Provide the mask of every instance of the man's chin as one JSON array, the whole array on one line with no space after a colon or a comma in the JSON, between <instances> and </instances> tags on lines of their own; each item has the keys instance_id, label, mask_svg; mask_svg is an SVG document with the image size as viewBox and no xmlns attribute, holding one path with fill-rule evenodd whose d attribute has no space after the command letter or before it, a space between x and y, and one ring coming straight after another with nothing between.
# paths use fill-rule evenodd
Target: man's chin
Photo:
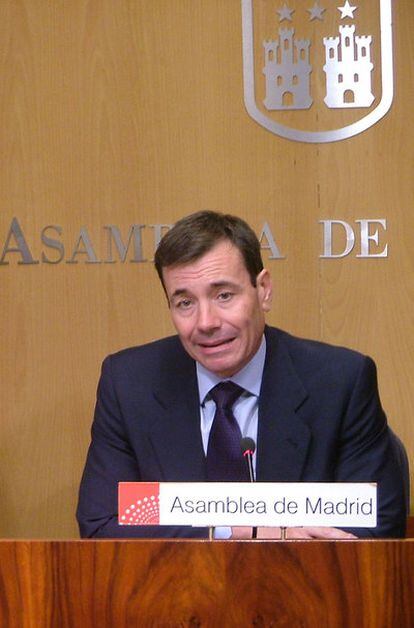
<instances>
[{"instance_id":1,"label":"man's chin","mask_svg":"<svg viewBox=\"0 0 414 628\"><path fill-rule=\"evenodd\" d=\"M230 377L236 373L239 370L237 362L228 358L213 356L205 357L207 356L200 356L195 358L203 367L220 377Z\"/></svg>"}]
</instances>

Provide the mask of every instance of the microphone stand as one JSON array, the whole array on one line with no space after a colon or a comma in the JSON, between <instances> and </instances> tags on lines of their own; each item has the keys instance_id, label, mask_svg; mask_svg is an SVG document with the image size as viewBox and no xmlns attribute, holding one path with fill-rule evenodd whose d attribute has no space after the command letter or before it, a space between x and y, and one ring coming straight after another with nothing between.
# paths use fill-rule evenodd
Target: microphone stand
<instances>
[{"instance_id":1,"label":"microphone stand","mask_svg":"<svg viewBox=\"0 0 414 628\"><path fill-rule=\"evenodd\" d=\"M253 456L255 449L255 445L254 440L248 437L242 438L242 452L247 464L250 482L255 482L253 466ZM257 528L255 525L252 529L252 538L257 540Z\"/></svg>"}]
</instances>

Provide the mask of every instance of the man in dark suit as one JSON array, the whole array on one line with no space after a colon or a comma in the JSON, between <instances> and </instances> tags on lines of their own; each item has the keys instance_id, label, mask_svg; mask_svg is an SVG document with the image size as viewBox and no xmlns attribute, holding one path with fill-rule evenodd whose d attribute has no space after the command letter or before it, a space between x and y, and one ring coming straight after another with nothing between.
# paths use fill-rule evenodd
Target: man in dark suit
<instances>
[{"instance_id":1,"label":"man in dark suit","mask_svg":"<svg viewBox=\"0 0 414 628\"><path fill-rule=\"evenodd\" d=\"M254 465L257 481L290 482L378 482L378 526L374 529L299 528L288 530L291 538L399 537L404 534L406 516L402 475L378 395L375 366L372 360L353 351L295 337L265 325L265 313L270 309L272 290L270 275L263 267L258 239L248 225L239 218L206 211L182 219L164 237L157 251L155 261L178 335L117 353L105 360L99 385L91 444L82 480L77 514L82 537L150 537L165 536L206 537L207 530L187 527L163 527L119 526L117 522L117 486L119 481L205 481L209 478L208 463L218 419L214 388L227 380L238 386L239 396L234 403L232 419L240 435L252 437L257 443ZM249 538L252 531L247 527L218 532L218 537ZM261 529L257 535L263 538L280 536L280 529Z\"/></svg>"}]
</instances>

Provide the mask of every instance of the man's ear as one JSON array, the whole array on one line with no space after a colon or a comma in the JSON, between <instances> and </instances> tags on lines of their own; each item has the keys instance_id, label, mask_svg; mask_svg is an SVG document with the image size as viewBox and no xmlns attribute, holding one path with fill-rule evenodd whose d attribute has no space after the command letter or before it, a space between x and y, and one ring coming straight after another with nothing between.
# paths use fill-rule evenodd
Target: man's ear
<instances>
[{"instance_id":1,"label":"man's ear","mask_svg":"<svg viewBox=\"0 0 414 628\"><path fill-rule=\"evenodd\" d=\"M259 299L264 312L269 312L271 308L273 292L271 276L267 269L263 269L257 276L256 281L256 285L258 292Z\"/></svg>"}]
</instances>

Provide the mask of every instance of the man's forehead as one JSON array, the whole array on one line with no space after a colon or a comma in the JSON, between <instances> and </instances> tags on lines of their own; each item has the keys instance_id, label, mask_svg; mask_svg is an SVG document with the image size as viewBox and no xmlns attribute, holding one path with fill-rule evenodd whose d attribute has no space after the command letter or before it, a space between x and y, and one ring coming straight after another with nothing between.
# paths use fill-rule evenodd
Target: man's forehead
<instances>
[{"instance_id":1,"label":"man's forehead","mask_svg":"<svg viewBox=\"0 0 414 628\"><path fill-rule=\"evenodd\" d=\"M234 282L235 277L243 278L244 273L247 273L241 253L230 241L223 241L197 259L187 263L166 267L163 270L164 279L167 283L176 282L194 281L203 279L208 281L224 283Z\"/></svg>"}]
</instances>

